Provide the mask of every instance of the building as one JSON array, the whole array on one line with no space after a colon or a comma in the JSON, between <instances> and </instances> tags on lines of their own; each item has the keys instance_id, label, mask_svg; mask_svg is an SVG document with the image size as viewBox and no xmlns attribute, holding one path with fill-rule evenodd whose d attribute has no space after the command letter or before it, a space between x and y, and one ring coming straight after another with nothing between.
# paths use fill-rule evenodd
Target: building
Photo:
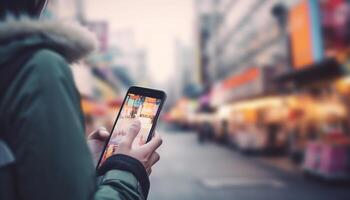
<instances>
[{"instance_id":1,"label":"building","mask_svg":"<svg viewBox=\"0 0 350 200\"><path fill-rule=\"evenodd\" d=\"M216 9L219 0L195 0L196 24L195 29L197 44L197 53L196 51L197 58L199 79L204 88L208 89L210 86L212 81L211 81L209 69L209 61L210 63L208 48L209 42L216 29L217 24L221 17L221 15Z\"/></svg>"},{"instance_id":2,"label":"building","mask_svg":"<svg viewBox=\"0 0 350 200\"><path fill-rule=\"evenodd\" d=\"M197 85L194 74L196 74L197 70L195 66L195 59L193 47L186 44L182 41L177 39L174 43L175 55L175 66L176 76L171 77L174 84L170 85L170 89L172 98L168 104L171 105L173 104L182 97L185 96L189 97L194 95Z\"/></svg>"},{"instance_id":3,"label":"building","mask_svg":"<svg viewBox=\"0 0 350 200\"><path fill-rule=\"evenodd\" d=\"M286 9L298 1L294 0L283 1L279 0L252 0L248 1L242 0L197 0L197 23L199 39L200 59L200 64L203 83L209 87L208 92L214 90L215 86L231 79L237 79L236 76L244 74L252 68L256 68L259 70L266 67L273 68L273 71L269 70L269 73L276 73L287 69L289 65L288 50L288 40L286 22L287 15ZM241 93L248 93L252 88L243 88Z\"/></svg>"},{"instance_id":4,"label":"building","mask_svg":"<svg viewBox=\"0 0 350 200\"><path fill-rule=\"evenodd\" d=\"M147 53L145 49L139 47L136 43L133 31L129 30L120 30L120 31L112 33L113 37L111 37L110 47L113 54L113 67L117 68L121 68L127 72L132 80L137 84L146 84L147 78Z\"/></svg>"},{"instance_id":5,"label":"building","mask_svg":"<svg viewBox=\"0 0 350 200\"><path fill-rule=\"evenodd\" d=\"M84 10L84 1L82 0L50 0L44 14L46 17L53 18L58 18L62 20L76 21L83 22L85 21Z\"/></svg>"},{"instance_id":6,"label":"building","mask_svg":"<svg viewBox=\"0 0 350 200\"><path fill-rule=\"evenodd\" d=\"M69 23L79 23L87 27L96 37L98 45L98 48L96 52L86 60L76 63L71 67L77 87L82 96L97 100L112 100L117 97L120 93L124 92L123 88L121 88L121 82L111 71L111 59L109 35L109 25L105 20L92 21L86 19L84 11L84 0L53 0L48 2L48 6L43 16L50 19L57 19Z\"/></svg>"}]
</instances>

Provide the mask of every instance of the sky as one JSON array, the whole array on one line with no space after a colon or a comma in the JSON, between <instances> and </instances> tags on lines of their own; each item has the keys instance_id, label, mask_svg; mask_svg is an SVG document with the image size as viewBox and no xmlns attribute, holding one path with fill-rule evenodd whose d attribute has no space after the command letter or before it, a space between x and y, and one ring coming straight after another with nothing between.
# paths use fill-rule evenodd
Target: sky
<instances>
[{"instance_id":1,"label":"sky","mask_svg":"<svg viewBox=\"0 0 350 200\"><path fill-rule=\"evenodd\" d=\"M175 40L177 39L182 41L186 44L193 46L194 42L194 36L193 32L194 28L194 10L192 0L102 0L85 0L85 14L88 20L106 20L109 24L111 38L115 32L128 30L134 32L136 43L139 47L143 48L147 51L148 73L152 75L152 79L157 83L163 83L167 81L175 70Z\"/></svg>"}]
</instances>

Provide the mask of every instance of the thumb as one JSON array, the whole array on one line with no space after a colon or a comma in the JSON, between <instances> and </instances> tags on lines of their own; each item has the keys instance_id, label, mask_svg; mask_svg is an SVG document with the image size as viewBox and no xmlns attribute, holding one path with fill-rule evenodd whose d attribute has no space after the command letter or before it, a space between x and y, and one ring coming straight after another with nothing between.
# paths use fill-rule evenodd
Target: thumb
<instances>
[{"instance_id":1,"label":"thumb","mask_svg":"<svg viewBox=\"0 0 350 200\"><path fill-rule=\"evenodd\" d=\"M139 132L141 128L141 124L139 120L134 120L129 127L126 135L124 141L126 146L131 147L132 144L134 140Z\"/></svg>"}]
</instances>

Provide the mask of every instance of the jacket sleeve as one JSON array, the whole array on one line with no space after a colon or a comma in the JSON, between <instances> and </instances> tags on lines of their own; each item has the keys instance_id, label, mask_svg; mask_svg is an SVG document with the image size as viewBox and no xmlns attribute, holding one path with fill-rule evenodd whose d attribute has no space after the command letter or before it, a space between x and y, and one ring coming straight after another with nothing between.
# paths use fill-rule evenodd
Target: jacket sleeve
<instances>
[{"instance_id":1,"label":"jacket sleeve","mask_svg":"<svg viewBox=\"0 0 350 200\"><path fill-rule=\"evenodd\" d=\"M129 156L121 154L117 154L110 157L102 164L97 171L98 175L104 175L101 182L100 187L101 189L106 188L114 188L116 192L120 193L121 199L143 199L147 198L150 185L148 175L142 163L139 161ZM111 173L116 170L120 173ZM123 171L125 175L121 175ZM98 197L100 193L96 193L99 194L95 197Z\"/></svg>"},{"instance_id":2,"label":"jacket sleeve","mask_svg":"<svg viewBox=\"0 0 350 200\"><path fill-rule=\"evenodd\" d=\"M144 198L139 187L138 181L135 176L131 173L126 171L118 170L110 170L103 176L99 178L101 179L94 197L94 200L131 200L140 200L144 199Z\"/></svg>"},{"instance_id":3,"label":"jacket sleeve","mask_svg":"<svg viewBox=\"0 0 350 200\"><path fill-rule=\"evenodd\" d=\"M62 57L49 50L40 50L26 64L14 81L6 97L8 104L9 115L8 128L8 141L15 154L15 167L17 194L19 198L32 199L70 200L105 199L140 199L136 179L131 173L116 170L105 173L100 185L96 186L96 175L91 156L84 137L84 128L79 95L75 87L72 75L68 65Z\"/></svg>"}]
</instances>

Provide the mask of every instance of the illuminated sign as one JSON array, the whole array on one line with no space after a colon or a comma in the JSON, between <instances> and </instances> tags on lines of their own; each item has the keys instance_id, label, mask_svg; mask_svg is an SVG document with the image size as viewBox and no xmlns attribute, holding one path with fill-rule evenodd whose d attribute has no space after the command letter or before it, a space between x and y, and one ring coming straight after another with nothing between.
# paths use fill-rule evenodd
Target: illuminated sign
<instances>
[{"instance_id":1,"label":"illuminated sign","mask_svg":"<svg viewBox=\"0 0 350 200\"><path fill-rule=\"evenodd\" d=\"M244 84L251 81L255 80L259 75L260 71L256 68L250 68L241 74L237 75L234 76L228 79L223 82L223 87L226 89L231 89Z\"/></svg>"},{"instance_id":2,"label":"illuminated sign","mask_svg":"<svg viewBox=\"0 0 350 200\"><path fill-rule=\"evenodd\" d=\"M293 8L291 10L289 15L289 19L291 43L291 51L293 64L294 68L298 69L302 69L311 64L320 61L323 57L323 49L321 29L321 18L319 4L319 0L303 0Z\"/></svg>"},{"instance_id":3,"label":"illuminated sign","mask_svg":"<svg viewBox=\"0 0 350 200\"><path fill-rule=\"evenodd\" d=\"M256 67L250 67L250 68L240 73L234 75L225 80L214 85L213 89L210 96L212 106L216 106L226 102L232 101L237 99L255 95L262 93L264 89L263 79L261 69Z\"/></svg>"}]
</instances>

